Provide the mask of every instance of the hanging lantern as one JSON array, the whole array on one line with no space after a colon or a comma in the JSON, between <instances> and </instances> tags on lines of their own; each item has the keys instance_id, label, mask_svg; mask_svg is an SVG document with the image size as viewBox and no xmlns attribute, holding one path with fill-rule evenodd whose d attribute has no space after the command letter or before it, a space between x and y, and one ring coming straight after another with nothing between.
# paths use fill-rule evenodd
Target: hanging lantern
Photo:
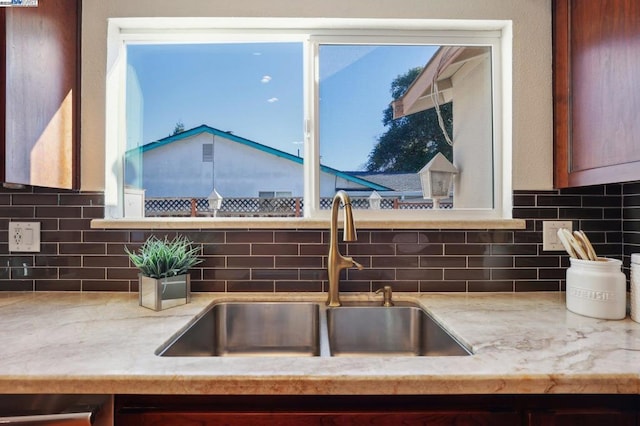
<instances>
[{"instance_id":1,"label":"hanging lantern","mask_svg":"<svg viewBox=\"0 0 640 426\"><path fill-rule=\"evenodd\" d=\"M213 212L214 218L216 215L218 210L220 210L222 205L223 199L223 198L214 188L212 192L208 195L209 208L214 211Z\"/></svg>"},{"instance_id":2,"label":"hanging lantern","mask_svg":"<svg viewBox=\"0 0 640 426\"><path fill-rule=\"evenodd\" d=\"M371 209L379 210L381 207L381 201L382 197L380 195L377 191L373 190L368 199L370 208Z\"/></svg>"},{"instance_id":3,"label":"hanging lantern","mask_svg":"<svg viewBox=\"0 0 640 426\"><path fill-rule=\"evenodd\" d=\"M457 168L441 153L437 153L418 173L420 177L421 185L424 199L432 199L434 204L434 208L439 208L440 199L449 197L453 182L454 175L458 173Z\"/></svg>"}]
</instances>

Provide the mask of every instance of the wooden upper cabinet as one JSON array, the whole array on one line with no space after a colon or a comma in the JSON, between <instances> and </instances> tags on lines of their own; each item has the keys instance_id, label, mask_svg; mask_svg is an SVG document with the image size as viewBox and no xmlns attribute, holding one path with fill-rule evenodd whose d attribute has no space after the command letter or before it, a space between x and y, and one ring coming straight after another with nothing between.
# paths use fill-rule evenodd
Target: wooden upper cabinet
<instances>
[{"instance_id":1,"label":"wooden upper cabinet","mask_svg":"<svg viewBox=\"0 0 640 426\"><path fill-rule=\"evenodd\" d=\"M555 184L557 188L640 180L640 0L553 0L554 107Z\"/></svg>"},{"instance_id":2,"label":"wooden upper cabinet","mask_svg":"<svg viewBox=\"0 0 640 426\"><path fill-rule=\"evenodd\" d=\"M4 155L0 178L4 182L68 189L79 189L78 139L79 135L79 74L80 0L39 0L38 7L22 7L0 8L2 55L0 78L1 115L0 124L0 147Z\"/></svg>"}]
</instances>

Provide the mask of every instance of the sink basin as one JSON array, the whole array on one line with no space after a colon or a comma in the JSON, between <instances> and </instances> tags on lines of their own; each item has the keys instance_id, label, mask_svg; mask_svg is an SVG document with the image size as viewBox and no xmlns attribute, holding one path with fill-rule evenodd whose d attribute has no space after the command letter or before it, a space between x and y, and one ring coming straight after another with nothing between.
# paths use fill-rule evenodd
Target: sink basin
<instances>
[{"instance_id":1,"label":"sink basin","mask_svg":"<svg viewBox=\"0 0 640 426\"><path fill-rule=\"evenodd\" d=\"M332 356L365 356L370 355L419 356L459 356L470 355L469 351L453 337L442 328L432 317L419 307L409 306L378 307L373 306L344 306L327 310L327 320L330 351Z\"/></svg>"},{"instance_id":2,"label":"sink basin","mask_svg":"<svg viewBox=\"0 0 640 426\"><path fill-rule=\"evenodd\" d=\"M323 303L307 302L222 302L212 306L156 351L159 356L203 357L228 356L323 356L462 356L471 354L458 340L447 332L421 307L405 302L399 302L396 306L385 307L367 302L358 302L334 308L328 308Z\"/></svg>"},{"instance_id":3,"label":"sink basin","mask_svg":"<svg viewBox=\"0 0 640 426\"><path fill-rule=\"evenodd\" d=\"M214 305L184 331L157 352L161 356L320 356L320 312L318 303L260 302L226 302Z\"/></svg>"}]
</instances>

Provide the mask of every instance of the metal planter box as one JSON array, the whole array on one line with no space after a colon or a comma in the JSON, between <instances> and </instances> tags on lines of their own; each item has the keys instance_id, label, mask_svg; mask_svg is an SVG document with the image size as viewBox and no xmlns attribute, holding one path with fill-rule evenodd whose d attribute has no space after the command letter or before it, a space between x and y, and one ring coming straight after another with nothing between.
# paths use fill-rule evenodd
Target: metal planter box
<instances>
[{"instance_id":1,"label":"metal planter box","mask_svg":"<svg viewBox=\"0 0 640 426\"><path fill-rule=\"evenodd\" d=\"M144 276L139 273L139 305L157 311L185 304L190 302L190 274L185 274L167 278L157 279Z\"/></svg>"}]
</instances>

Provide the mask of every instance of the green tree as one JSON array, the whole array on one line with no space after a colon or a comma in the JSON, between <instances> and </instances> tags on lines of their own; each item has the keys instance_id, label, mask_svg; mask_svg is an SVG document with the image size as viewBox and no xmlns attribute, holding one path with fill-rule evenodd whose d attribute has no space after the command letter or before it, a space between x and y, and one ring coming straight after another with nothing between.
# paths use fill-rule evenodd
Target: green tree
<instances>
[{"instance_id":1,"label":"green tree","mask_svg":"<svg viewBox=\"0 0 640 426\"><path fill-rule=\"evenodd\" d=\"M180 119L176 124L173 131L170 136L172 136L176 135L185 131L185 127L183 122Z\"/></svg>"},{"instance_id":2,"label":"green tree","mask_svg":"<svg viewBox=\"0 0 640 426\"><path fill-rule=\"evenodd\" d=\"M391 172L417 172L439 152L452 161L452 148L446 141L438 122L437 114L434 108L393 120L393 107L389 105L383 112L383 123L387 129L385 133L379 136L376 144L370 153L365 167L368 171ZM391 92L393 99L398 99L404 93L419 74L422 68L415 68L395 78L391 85ZM452 106L450 102L440 106L442 117L449 135L452 135Z\"/></svg>"}]
</instances>

